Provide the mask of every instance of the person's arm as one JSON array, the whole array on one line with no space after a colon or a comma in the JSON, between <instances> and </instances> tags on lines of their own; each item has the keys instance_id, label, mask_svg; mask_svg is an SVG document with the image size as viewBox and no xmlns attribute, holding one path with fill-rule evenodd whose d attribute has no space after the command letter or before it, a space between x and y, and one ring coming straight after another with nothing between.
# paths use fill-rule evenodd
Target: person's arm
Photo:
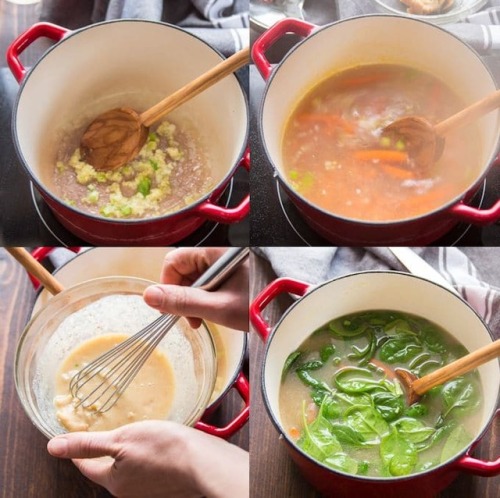
<instances>
[{"instance_id":1,"label":"person's arm","mask_svg":"<svg viewBox=\"0 0 500 498\"><path fill-rule=\"evenodd\" d=\"M227 248L182 248L167 253L163 266L161 278L162 285L155 285L147 288L144 293L145 302L152 307L164 313L171 313L186 316L193 327L199 327L202 318L235 329L247 331L249 327L248 318L249 284L249 266L248 261L241 265L229 279L218 289L214 291L206 291L189 287L199 276L225 252Z\"/></svg>"},{"instance_id":2,"label":"person's arm","mask_svg":"<svg viewBox=\"0 0 500 498\"><path fill-rule=\"evenodd\" d=\"M53 456L72 459L83 475L104 487L112 494L121 498L186 498L197 497L218 498L249 497L249 457L247 452L221 439L182 425L165 421L144 421L127 425L111 431L99 432L78 432L58 436L49 441L48 450Z\"/></svg>"}]
</instances>

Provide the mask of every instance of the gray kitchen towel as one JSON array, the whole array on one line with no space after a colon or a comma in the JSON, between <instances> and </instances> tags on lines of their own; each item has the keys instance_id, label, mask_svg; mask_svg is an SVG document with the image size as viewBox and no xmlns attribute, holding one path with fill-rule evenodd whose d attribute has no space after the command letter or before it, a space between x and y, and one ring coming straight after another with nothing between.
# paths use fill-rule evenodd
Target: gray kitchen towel
<instances>
[{"instance_id":1,"label":"gray kitchen towel","mask_svg":"<svg viewBox=\"0 0 500 498\"><path fill-rule=\"evenodd\" d=\"M500 256L500 248L470 247L459 248L451 247L430 247L426 248L412 248L419 256L442 275L477 312L488 324L495 337L500 337L500 267L498 263ZM254 249L256 253L265 258L270 262L277 276L287 276L313 284L318 284L335 277L358 271L390 269L389 270L407 271L404 267L388 248L381 247L367 248L350 248L344 247L334 248L316 247L308 248L280 248L262 247Z\"/></svg>"},{"instance_id":2,"label":"gray kitchen towel","mask_svg":"<svg viewBox=\"0 0 500 498\"><path fill-rule=\"evenodd\" d=\"M494 51L500 50L500 0L490 0L479 12L472 14L459 23L453 23L442 25L443 28L449 31L465 41L481 54L488 54ZM339 19L380 12L374 0L337 0Z\"/></svg>"},{"instance_id":3,"label":"gray kitchen towel","mask_svg":"<svg viewBox=\"0 0 500 498\"><path fill-rule=\"evenodd\" d=\"M248 45L249 41L248 28L249 24L248 15L248 0L148 0L144 1L134 0L44 0L42 5L41 20L54 23L72 29L76 29L97 22L122 18L135 19L143 19L167 22L184 28L216 48L225 55L230 55Z\"/></svg>"}]
</instances>

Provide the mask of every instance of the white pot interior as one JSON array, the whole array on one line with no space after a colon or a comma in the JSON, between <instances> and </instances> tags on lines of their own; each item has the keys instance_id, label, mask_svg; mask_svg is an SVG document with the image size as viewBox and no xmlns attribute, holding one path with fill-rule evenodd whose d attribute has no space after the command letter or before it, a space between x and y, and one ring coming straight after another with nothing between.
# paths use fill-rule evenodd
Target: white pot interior
<instances>
[{"instance_id":1,"label":"white pot interior","mask_svg":"<svg viewBox=\"0 0 500 498\"><path fill-rule=\"evenodd\" d=\"M181 29L155 22L125 20L94 25L71 34L49 51L28 75L21 89L17 108L14 132L18 139L20 151L31 172L49 190L56 158L62 141L67 148L77 147L81 130L100 112L118 106L128 106L141 111L156 103L220 62L222 58L214 49ZM230 75L171 113L172 118L193 124L201 135L201 140L210 160L213 178L217 185L226 177L237 162L245 144L248 118L245 96L235 76Z\"/></svg>"},{"instance_id":2,"label":"white pot interior","mask_svg":"<svg viewBox=\"0 0 500 498\"><path fill-rule=\"evenodd\" d=\"M300 99L317 84L335 73L357 65L380 63L389 63L405 65L430 73L447 83L465 103L469 104L496 90L495 82L479 56L458 39L442 29L421 21L395 16L366 16L351 19L317 30L296 48L291 51L272 76L265 97L262 116L262 125L264 140L269 156L279 172L283 174L284 169L281 154L281 143L285 125L292 111ZM482 168L477 174L476 179L486 169L496 150L500 126L500 112L496 111L478 120L480 135L482 156L481 160Z\"/></svg>"},{"instance_id":3,"label":"white pot interior","mask_svg":"<svg viewBox=\"0 0 500 498\"><path fill-rule=\"evenodd\" d=\"M491 342L491 337L485 325L475 312L455 294L434 283L412 275L393 272L368 272L348 275L318 286L292 307L284 316L271 336L264 365L263 376L265 397L276 420L280 421L279 398L280 382L282 369L287 356L299 347L304 340L316 329L332 319L348 314L364 310L394 310L411 313L427 319L437 324L453 335L471 352ZM500 370L498 361L492 361L479 367L484 399L484 407L479 434L495 412L500 382Z\"/></svg>"},{"instance_id":4,"label":"white pot interior","mask_svg":"<svg viewBox=\"0 0 500 498\"><path fill-rule=\"evenodd\" d=\"M141 278L158 282L165 255L173 248L149 247L132 248L128 247L112 248L99 247L80 252L77 257L61 267L54 273L57 278L66 288L94 278L110 276L128 276ZM229 386L234 380L240 369L246 345L246 337L244 333L206 322L207 327L212 335L217 352L218 374L211 402L215 401ZM38 295L34 305L32 315L47 304L52 296L44 288Z\"/></svg>"}]
</instances>

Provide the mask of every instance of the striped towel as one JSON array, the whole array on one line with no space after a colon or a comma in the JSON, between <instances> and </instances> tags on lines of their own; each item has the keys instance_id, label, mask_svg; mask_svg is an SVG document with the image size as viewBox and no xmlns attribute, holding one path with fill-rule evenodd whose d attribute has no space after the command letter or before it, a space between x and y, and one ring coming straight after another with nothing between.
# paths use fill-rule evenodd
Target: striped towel
<instances>
[{"instance_id":1,"label":"striped towel","mask_svg":"<svg viewBox=\"0 0 500 498\"><path fill-rule=\"evenodd\" d=\"M412 248L421 258L441 274L478 313L488 324L493 334L500 338L500 269L497 263L500 256L500 248L468 247L459 248L451 247L429 247L427 248ZM334 248L319 247L305 248L268 248L255 248L256 253L269 260L277 276L285 276L295 278L313 284L317 284L336 277L357 271L374 270L391 270L406 271L406 269L387 248L350 248L346 247Z\"/></svg>"}]
</instances>

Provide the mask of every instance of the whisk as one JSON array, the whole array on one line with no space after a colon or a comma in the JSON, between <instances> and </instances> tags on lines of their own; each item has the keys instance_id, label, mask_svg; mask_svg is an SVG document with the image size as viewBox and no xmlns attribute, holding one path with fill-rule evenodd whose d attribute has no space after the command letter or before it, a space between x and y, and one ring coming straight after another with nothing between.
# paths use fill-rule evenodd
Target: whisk
<instances>
[{"instance_id":1,"label":"whisk","mask_svg":"<svg viewBox=\"0 0 500 498\"><path fill-rule=\"evenodd\" d=\"M70 392L77 401L75 407L81 406L99 413L104 413L113 407L154 350L180 317L175 315L167 314L161 316L144 328L85 366L72 377L70 383ZM191 285L204 290L214 290L249 256L249 248L230 248Z\"/></svg>"}]
</instances>

